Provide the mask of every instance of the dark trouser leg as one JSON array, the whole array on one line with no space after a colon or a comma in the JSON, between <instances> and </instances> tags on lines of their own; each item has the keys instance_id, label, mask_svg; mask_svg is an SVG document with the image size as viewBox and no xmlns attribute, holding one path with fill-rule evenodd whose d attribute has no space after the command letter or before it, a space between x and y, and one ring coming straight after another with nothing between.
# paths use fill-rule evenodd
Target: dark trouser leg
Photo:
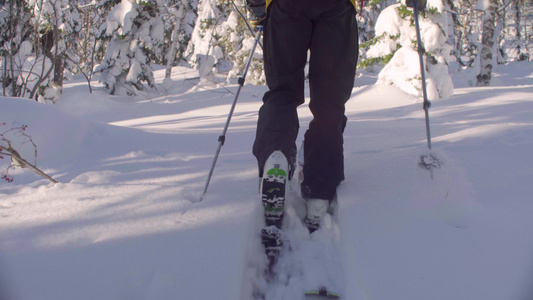
<instances>
[{"instance_id":1,"label":"dark trouser leg","mask_svg":"<svg viewBox=\"0 0 533 300\"><path fill-rule=\"evenodd\" d=\"M343 132L346 125L345 109L344 105L351 95L355 73L358 49L357 30L354 7L346 0L346 6L339 6L333 10L321 14L319 18L313 22L313 29L310 64L310 85L311 97L310 108L314 117L305 135L304 154L304 181L301 186L304 197L332 200L339 184L344 178L343 143Z\"/></svg>"},{"instance_id":2,"label":"dark trouser leg","mask_svg":"<svg viewBox=\"0 0 533 300\"><path fill-rule=\"evenodd\" d=\"M307 17L300 13L292 1L273 1L269 7L269 13L264 28L264 66L269 90L263 97L263 105L259 112L256 136L253 148L253 152L258 161L261 177L264 164L271 153L276 150L282 150L287 157L290 167L294 165L296 154L296 148L295 141L298 134L299 122L296 108L304 102L304 69L307 57L307 51L310 45L312 31L311 22Z\"/></svg>"}]
</instances>

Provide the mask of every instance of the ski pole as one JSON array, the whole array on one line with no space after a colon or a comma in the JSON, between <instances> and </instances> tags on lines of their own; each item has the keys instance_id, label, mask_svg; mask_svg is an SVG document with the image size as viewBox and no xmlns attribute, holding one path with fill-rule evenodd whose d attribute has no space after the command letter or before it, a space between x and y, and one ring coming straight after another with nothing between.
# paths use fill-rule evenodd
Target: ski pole
<instances>
[{"instance_id":1,"label":"ski pole","mask_svg":"<svg viewBox=\"0 0 533 300\"><path fill-rule=\"evenodd\" d=\"M418 50L421 76L423 96L423 108L425 112L427 143L428 149L431 150L431 140L429 118L429 108L431 104L428 99L427 94L427 90L425 76L425 70L424 63L423 59L424 51L421 40L421 36L418 16L419 10L419 1L414 1L414 15L417 38Z\"/></svg>"},{"instance_id":2,"label":"ski pole","mask_svg":"<svg viewBox=\"0 0 533 300\"><path fill-rule=\"evenodd\" d=\"M414 17L416 30L418 51L423 95L423 107L425 114L426 133L427 141L427 146L430 151L432 150L429 115L429 108L431 104L428 99L425 76L424 57L423 59L424 49L422 45L418 14L420 9L424 9L426 5L426 0L407 0L406 5L414 8ZM435 154L429 154L420 156L419 166L430 171L431 178L433 179L433 169L441 167L441 163Z\"/></svg>"},{"instance_id":3,"label":"ski pole","mask_svg":"<svg viewBox=\"0 0 533 300\"><path fill-rule=\"evenodd\" d=\"M232 105L225 124L222 134L218 138L219 143L206 181L204 189L199 201L202 201L207 191L213 172L215 168L218 157L221 149L225 142L226 137L226 133L228 129L233 113L235 109L238 98L242 87L243 87L248 70L251 63L254 52L258 43L263 29L262 26L258 26L258 30L256 34L254 44L252 48L246 65L244 71L242 75L238 80L239 87L238 88Z\"/></svg>"}]
</instances>

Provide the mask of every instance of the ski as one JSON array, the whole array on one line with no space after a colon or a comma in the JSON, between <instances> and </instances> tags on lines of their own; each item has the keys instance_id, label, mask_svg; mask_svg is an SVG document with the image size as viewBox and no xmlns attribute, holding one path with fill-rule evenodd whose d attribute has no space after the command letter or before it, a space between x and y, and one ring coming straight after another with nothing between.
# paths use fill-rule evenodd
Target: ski
<instances>
[{"instance_id":1,"label":"ski","mask_svg":"<svg viewBox=\"0 0 533 300\"><path fill-rule=\"evenodd\" d=\"M295 195L299 200L292 198L289 192L289 163L282 151L275 151L270 155L264 166L263 174L260 180L259 192L263 208L264 222L260 231L261 240L267 259L267 266L260 266L265 286L257 286L252 295L254 300L279 299L280 291L293 289L300 284L305 284L305 274L314 277L323 277L320 272L330 270L323 267L323 261L315 261L316 257L322 256L335 264L338 262L330 256L336 256L331 247L324 246L321 238L313 242L313 234L319 227L322 218L316 220L311 229L305 221L300 218L295 210L297 203L303 201L300 195ZM317 286L316 290L307 290L298 288L299 299L310 300L327 300L342 299L334 291L342 288L334 281L330 282L326 277L322 285ZM316 199L312 202L306 201L307 205L298 208L309 210L306 217L327 214L327 209L336 214L336 210L330 204L321 202L328 200ZM292 229L298 221L302 222L301 226L306 226L310 233L309 238L302 240L296 239L296 243L292 246ZM327 226L316 234L324 236L333 242L334 238L333 224L330 215L327 220ZM309 254L304 248L310 245L313 253L313 258L307 261L299 261L299 254L305 253ZM298 161L298 167L296 171L303 169L303 148ZM299 183L303 174L292 178L291 184ZM283 233L284 228L290 232ZM312 246L314 242L316 246Z\"/></svg>"},{"instance_id":2,"label":"ski","mask_svg":"<svg viewBox=\"0 0 533 300\"><path fill-rule=\"evenodd\" d=\"M268 258L268 267L266 271L266 279L273 277L274 271L274 267L284 244L284 238L281 230L284 211L286 192L286 188L288 177L288 162L284 154L280 151L274 151L267 160L265 164L263 176L261 180L260 187L261 198L264 209L265 225L267 226L261 230L262 242L265 248L266 254Z\"/></svg>"},{"instance_id":3,"label":"ski","mask_svg":"<svg viewBox=\"0 0 533 300\"><path fill-rule=\"evenodd\" d=\"M326 288L323 287L318 290L314 290L306 291L305 294L305 300L315 300L340 299L340 297L337 293L328 292Z\"/></svg>"}]
</instances>

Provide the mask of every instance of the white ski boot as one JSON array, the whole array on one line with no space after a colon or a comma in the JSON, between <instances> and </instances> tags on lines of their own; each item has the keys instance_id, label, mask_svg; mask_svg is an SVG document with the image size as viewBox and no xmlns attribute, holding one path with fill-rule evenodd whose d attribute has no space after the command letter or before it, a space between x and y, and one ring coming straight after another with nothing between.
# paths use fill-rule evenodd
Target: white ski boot
<instances>
[{"instance_id":1,"label":"white ski boot","mask_svg":"<svg viewBox=\"0 0 533 300\"><path fill-rule=\"evenodd\" d=\"M307 202L307 215L304 221L311 234L319 228L322 221L328 210L329 204L329 200L319 199L308 199Z\"/></svg>"}]
</instances>

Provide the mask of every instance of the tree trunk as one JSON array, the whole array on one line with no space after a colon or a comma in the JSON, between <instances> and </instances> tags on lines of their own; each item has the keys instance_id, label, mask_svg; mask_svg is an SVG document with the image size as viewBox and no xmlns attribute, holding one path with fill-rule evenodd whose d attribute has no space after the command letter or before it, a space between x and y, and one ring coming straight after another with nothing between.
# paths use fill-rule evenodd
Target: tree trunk
<instances>
[{"instance_id":1,"label":"tree trunk","mask_svg":"<svg viewBox=\"0 0 533 300\"><path fill-rule=\"evenodd\" d=\"M486 10L483 18L482 31L482 47L480 53L480 65L481 67L480 72L477 77L477 86L488 86L491 80L493 64L493 51L496 38L495 35L495 27L497 11L498 7L497 0L490 0L489 6Z\"/></svg>"},{"instance_id":2,"label":"tree trunk","mask_svg":"<svg viewBox=\"0 0 533 300\"><path fill-rule=\"evenodd\" d=\"M59 55L55 57L54 66L54 77L53 81L55 86L59 87L62 87L63 85L64 70L63 61L63 56Z\"/></svg>"},{"instance_id":3,"label":"tree trunk","mask_svg":"<svg viewBox=\"0 0 533 300\"><path fill-rule=\"evenodd\" d=\"M179 42L179 35L182 29L182 25L185 12L185 8L182 2L179 6L177 13L175 13L174 23L174 27L172 35L172 39L171 48L169 55L167 59L167 66L165 76L165 78L170 78L172 69L175 59Z\"/></svg>"}]
</instances>

